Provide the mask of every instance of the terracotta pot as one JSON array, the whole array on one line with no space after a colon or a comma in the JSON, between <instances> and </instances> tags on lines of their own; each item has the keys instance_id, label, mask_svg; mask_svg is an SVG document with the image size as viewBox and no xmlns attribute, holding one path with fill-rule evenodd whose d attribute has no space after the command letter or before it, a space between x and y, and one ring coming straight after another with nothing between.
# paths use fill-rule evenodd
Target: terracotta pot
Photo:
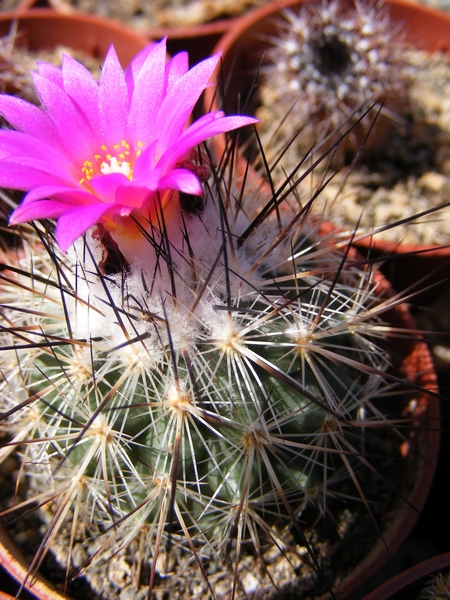
<instances>
[{"instance_id":1,"label":"terracotta pot","mask_svg":"<svg viewBox=\"0 0 450 600\"><path fill-rule=\"evenodd\" d=\"M433 246L389 243L374 236L369 236L354 243L367 256L375 258L381 262L381 270L394 284L396 289L400 291L411 290L413 295L411 302L419 305L436 297L437 292L442 288L441 284L446 282L450 276L450 246Z\"/></svg>"},{"instance_id":2,"label":"terracotta pot","mask_svg":"<svg viewBox=\"0 0 450 600\"><path fill-rule=\"evenodd\" d=\"M388 342L389 351L398 375L410 382L424 389L417 399L417 404L411 409L410 417L414 418L414 426L410 433L409 439L404 441L401 447L401 454L406 460L403 479L399 484L399 496L395 503L383 520L382 535L361 562L340 582L336 582L333 591L335 600L346 600L372 578L400 547L411 531L426 501L433 479L439 453L440 439L440 406L438 397L427 395L426 390L438 392L437 379L432 360L426 344L416 338L408 338L406 333L405 337L390 338ZM410 330L417 330L417 326L406 303L402 303L385 313L383 319L395 328ZM375 276L379 283L378 291L382 297L391 298L394 294L393 288L380 271L376 271ZM323 233L333 236L332 227L329 223L325 223L321 229ZM357 262L365 259L357 252L350 254ZM318 600L330 600L331 596L328 592Z\"/></svg>"},{"instance_id":3,"label":"terracotta pot","mask_svg":"<svg viewBox=\"0 0 450 600\"><path fill-rule=\"evenodd\" d=\"M8 536L0 521L0 566L4 568L13 579L20 583L26 581L25 589L30 591L34 596L40 600L64 600L65 596L60 595L51 585L41 578L29 578L27 574L27 562Z\"/></svg>"},{"instance_id":4,"label":"terracotta pot","mask_svg":"<svg viewBox=\"0 0 450 600\"><path fill-rule=\"evenodd\" d=\"M81 14L70 15L61 15L51 9L37 8L18 16L17 25L17 31L21 33L20 42L31 50L50 49L60 44L76 50L82 51L91 56L100 60L104 57L110 45L113 44L123 67L126 66L136 54L149 43L148 39L118 23L99 18L94 16ZM0 14L0 36L8 34L13 20L17 18L17 14L13 13Z\"/></svg>"},{"instance_id":5,"label":"terracotta pot","mask_svg":"<svg viewBox=\"0 0 450 600\"><path fill-rule=\"evenodd\" d=\"M152 28L151 31L141 31L142 34L151 39L158 40L168 36L167 46L169 54L173 55L184 50L189 52L191 66L192 65L210 56L214 47L222 36L231 28L233 27L238 17L231 17L229 18L223 18L202 24L182 26L164 26ZM79 14L79 12L68 3L63 0L23 0L20 9L22 10L36 6L44 6L49 7L62 14Z\"/></svg>"},{"instance_id":6,"label":"terracotta pot","mask_svg":"<svg viewBox=\"0 0 450 600\"><path fill-rule=\"evenodd\" d=\"M446 553L427 560L397 575L383 584L371 593L365 596L363 600L408 600L411 598L416 598L429 579L431 575L435 574L440 571L448 571L450 568L450 553Z\"/></svg>"},{"instance_id":7,"label":"terracotta pot","mask_svg":"<svg viewBox=\"0 0 450 600\"><path fill-rule=\"evenodd\" d=\"M216 73L217 87L205 90L204 110L221 109L230 114L238 112L251 115L257 107L257 99L252 91L261 59L268 46L267 39L278 32L277 22L283 21L282 15L283 9L297 10L305 4L306 0L278 0L239 19L229 31L221 39L214 49L214 53L221 51L223 55L220 67ZM399 292L428 276L419 289L441 281L450 275L450 247L415 245L387 242L375 235L362 236L355 244L366 256L370 252L371 258L389 259L381 269ZM403 0L385 0L393 23L401 25L406 41L418 49L434 52L440 51L445 53L450 57L450 14L442 12L424 5ZM218 136L214 147L216 158L221 158L225 148L225 138ZM430 272L439 269L434 276L430 277ZM422 302L425 296L421 294L419 298Z\"/></svg>"},{"instance_id":8,"label":"terracotta pot","mask_svg":"<svg viewBox=\"0 0 450 600\"><path fill-rule=\"evenodd\" d=\"M3 592L0 592L0 600L15 600L12 596Z\"/></svg>"}]
</instances>

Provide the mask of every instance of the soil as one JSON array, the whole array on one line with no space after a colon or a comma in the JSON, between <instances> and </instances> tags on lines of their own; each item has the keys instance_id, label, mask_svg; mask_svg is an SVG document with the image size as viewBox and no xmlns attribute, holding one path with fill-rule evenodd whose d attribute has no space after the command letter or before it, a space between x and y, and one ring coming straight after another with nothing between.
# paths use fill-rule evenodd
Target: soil
<instances>
[{"instance_id":1,"label":"soil","mask_svg":"<svg viewBox=\"0 0 450 600\"><path fill-rule=\"evenodd\" d=\"M76 10L96 14L100 16L119 20L136 29L144 32L157 27L185 27L198 25L220 19L238 16L253 8L263 5L268 0L130 0L126 2L121 0L49 0L54 7L63 12L69 12Z\"/></svg>"},{"instance_id":2,"label":"soil","mask_svg":"<svg viewBox=\"0 0 450 600\"><path fill-rule=\"evenodd\" d=\"M365 151L357 164L341 167L316 200L315 209L319 214L325 210L328 219L340 227L355 229L359 223L360 230L368 231L439 206L450 201L450 67L447 56L415 51L409 53L413 82L408 91L407 111L401 115L396 115L388 125L388 137ZM376 238L398 243L433 245L447 245L450 238L450 208L446 208L378 234ZM301 132L298 141L282 160L283 168L288 174L311 147L302 145ZM256 113L263 122L273 122L273 114L279 121L283 115L277 115L269 92L263 87L259 95L267 100ZM323 169L318 168L305 182L304 193L306 200L311 190L317 189L323 176ZM276 142L284 144L291 139L293 127L291 123L281 126ZM270 133L264 131L264 124L262 130L263 143L269 139ZM329 175L336 170L336 165L332 165ZM377 135L376 123L371 135ZM286 176L280 172L280 179ZM345 161L341 153L338 157Z\"/></svg>"},{"instance_id":3,"label":"soil","mask_svg":"<svg viewBox=\"0 0 450 600\"><path fill-rule=\"evenodd\" d=\"M0 0L0 12L7 12L15 10L22 2L22 0Z\"/></svg>"}]
</instances>

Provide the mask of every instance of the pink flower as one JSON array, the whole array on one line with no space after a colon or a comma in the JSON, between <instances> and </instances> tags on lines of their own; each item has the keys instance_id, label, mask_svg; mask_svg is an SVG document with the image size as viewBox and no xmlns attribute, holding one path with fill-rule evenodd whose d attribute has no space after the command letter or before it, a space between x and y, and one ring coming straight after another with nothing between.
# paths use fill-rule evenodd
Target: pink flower
<instances>
[{"instance_id":1,"label":"pink flower","mask_svg":"<svg viewBox=\"0 0 450 600\"><path fill-rule=\"evenodd\" d=\"M186 127L197 100L206 86L221 55L216 55L189 69L187 53L180 53L167 62L165 40L149 46L136 56L127 69L123 72L113 47L107 53L99 83L80 63L64 55L61 69L46 63L40 63L33 80L44 110L12 96L0 95L0 113L16 130L0 130L0 183L2 187L28 191L23 202L12 214L10 224L45 218L57 219L56 238L63 252L81 235L97 223L111 223L115 216L129 216L133 211L146 215L157 204L160 192L175 190L195 195L202 195L201 183L193 170L184 168L179 164L190 158L196 146L212 136L257 122L254 118L238 116L225 117L220 111L207 114Z\"/></svg>"}]
</instances>

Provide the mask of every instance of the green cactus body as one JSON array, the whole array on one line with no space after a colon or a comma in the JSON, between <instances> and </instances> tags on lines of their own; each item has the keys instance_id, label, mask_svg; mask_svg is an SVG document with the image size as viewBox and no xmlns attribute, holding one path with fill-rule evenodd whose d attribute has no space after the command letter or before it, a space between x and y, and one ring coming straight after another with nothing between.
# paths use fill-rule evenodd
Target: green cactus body
<instances>
[{"instance_id":1,"label":"green cactus body","mask_svg":"<svg viewBox=\"0 0 450 600\"><path fill-rule=\"evenodd\" d=\"M11 445L3 448L3 458L26 440L22 453L23 470L29 473L31 494L39 504L54 502L52 536L74 511L101 548L89 562L110 557L147 531L142 560L155 563L165 544L173 543L199 557L225 557L233 541L283 539L311 498L325 502L334 477L351 479L361 446L353 429L360 431L365 420L384 419L376 407L378 393L386 384L387 357L374 341L380 324L376 309L378 302L370 273L345 265L340 277L334 277L343 259L308 225L285 235L282 247L272 234L290 223L294 210L269 218L240 244L234 242L249 227L251 210L229 204L223 207L212 192L202 215L180 215L181 233L155 234L161 249L162 239L171 245L171 262L148 250L150 267L131 263L131 273L101 274L98 248L87 236L66 259L58 255L45 234L41 242L31 230L23 233L24 250L5 255L0 291L2 317L1 352L3 428L11 435ZM221 212L225 211L229 233L219 226ZM213 247L203 261L203 249Z\"/></svg>"}]
</instances>

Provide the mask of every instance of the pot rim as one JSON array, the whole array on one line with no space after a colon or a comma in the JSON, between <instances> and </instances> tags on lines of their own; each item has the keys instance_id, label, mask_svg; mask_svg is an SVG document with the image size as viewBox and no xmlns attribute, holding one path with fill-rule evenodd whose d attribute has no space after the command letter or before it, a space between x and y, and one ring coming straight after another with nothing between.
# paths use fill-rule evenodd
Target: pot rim
<instances>
[{"instance_id":1,"label":"pot rim","mask_svg":"<svg viewBox=\"0 0 450 600\"><path fill-rule=\"evenodd\" d=\"M18 15L24 12L29 10L35 4L36 0L21 0L17 6L17 7L9 11L5 11L5 12L12 13L16 15ZM6 13L0 13L0 15Z\"/></svg>"},{"instance_id":2,"label":"pot rim","mask_svg":"<svg viewBox=\"0 0 450 600\"><path fill-rule=\"evenodd\" d=\"M17 21L18 30L25 29L31 40L38 39L41 46L41 39L44 39L43 48L53 48L57 43L61 43L76 50L82 50L95 56L99 53L104 56L109 46L114 45L121 62L125 65L141 50L145 48L151 41L149 38L127 27L121 23L93 15L81 13L71 14L61 14L50 8L40 7L25 11L0 13L0 27L2 31L7 25ZM40 37L38 29L39 23L49 23L52 27ZM75 27L74 32L70 31L71 38L67 39L64 32L58 30L63 25L70 25L70 30ZM86 29L90 35L76 36L77 29ZM79 38L81 42L72 45L73 40ZM55 40L60 36L64 36L60 42ZM123 42L122 48L118 48L118 42ZM51 36L47 37L50 30Z\"/></svg>"},{"instance_id":3,"label":"pot rim","mask_svg":"<svg viewBox=\"0 0 450 600\"><path fill-rule=\"evenodd\" d=\"M335 600L346 600L375 575L400 547L411 531L427 499L433 481L439 455L440 441L440 419L441 415L437 376L428 346L421 335L410 341L413 349L408 353L401 345L407 341L397 337L388 338L387 347L398 344L402 362L400 372L407 381L412 381L423 388L413 416L417 416L416 426L421 418L426 419L426 427L413 432L410 446L405 446L402 455L409 458L409 462L405 463L405 473L411 472L413 483L404 481L402 490L387 513L388 520L382 530L382 534L364 557L347 576L338 583L337 589L333 590ZM390 309L384 315L383 320L395 327L417 332L418 327L406 301ZM383 298L390 299L398 297L389 280L380 270L374 270L374 278L378 284L377 293ZM321 233L333 239L337 231L329 221L322 221L320 228ZM351 247L349 256L358 262L365 260L356 247ZM330 600L331 595L327 592L317 600ZM427 390L433 394L428 396ZM418 472L421 476L416 479Z\"/></svg>"},{"instance_id":4,"label":"pot rim","mask_svg":"<svg viewBox=\"0 0 450 600\"><path fill-rule=\"evenodd\" d=\"M20 586L25 580L24 589L33 594L40 600L66 600L68 596L62 596L55 590L51 586L39 573L38 577L30 576L26 566L27 562L21 553L10 539L2 523L0 521L0 565Z\"/></svg>"},{"instance_id":5,"label":"pot rim","mask_svg":"<svg viewBox=\"0 0 450 600\"><path fill-rule=\"evenodd\" d=\"M431 30L426 38L427 44L421 47L431 52L445 51L450 55L450 48L446 30L450 25L450 14L425 4L412 2L408 0L384 0L386 6L394 12L394 20L405 19L407 38L413 41L410 37L412 27L417 26L421 29L428 27L423 18L441 21L442 28ZM314 4L318 0L278 0L272 2L238 18L235 26L226 33L219 41L216 47L216 51L227 49L245 31L255 24L287 8L305 4ZM424 41L421 35L420 44Z\"/></svg>"},{"instance_id":6,"label":"pot rim","mask_svg":"<svg viewBox=\"0 0 450 600\"><path fill-rule=\"evenodd\" d=\"M157 38L166 36L170 39L178 40L183 39L188 39L190 40L209 36L213 36L225 34L230 28L235 26L239 22L242 17L229 17L210 22L188 26L158 26L147 31Z\"/></svg>"}]
</instances>

